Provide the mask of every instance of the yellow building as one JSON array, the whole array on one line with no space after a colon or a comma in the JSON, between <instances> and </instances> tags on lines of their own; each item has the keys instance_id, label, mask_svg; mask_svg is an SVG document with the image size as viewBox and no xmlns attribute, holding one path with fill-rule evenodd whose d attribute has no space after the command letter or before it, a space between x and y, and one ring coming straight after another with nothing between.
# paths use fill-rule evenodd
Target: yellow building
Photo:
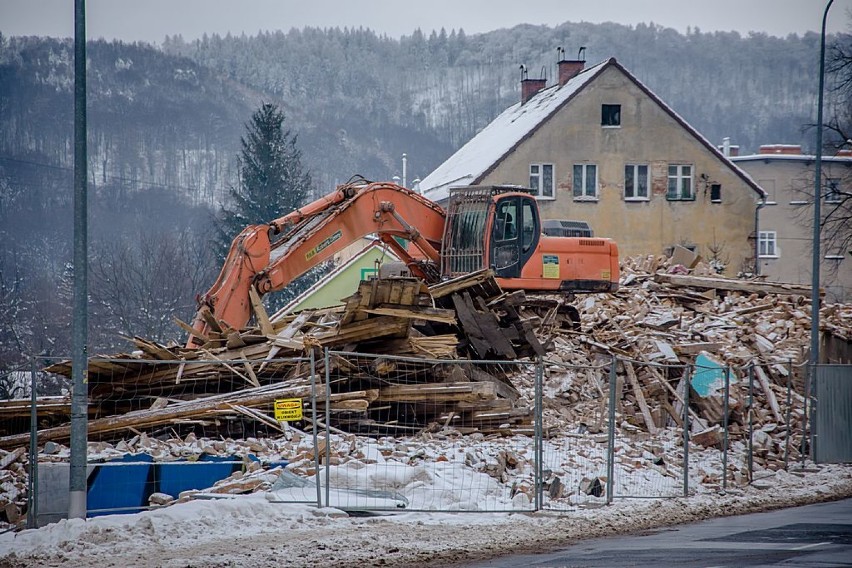
<instances>
[{"instance_id":1,"label":"yellow building","mask_svg":"<svg viewBox=\"0 0 852 568\"><path fill-rule=\"evenodd\" d=\"M468 185L518 185L530 187L537 196L544 219L568 219L588 222L596 235L615 239L623 256L669 253L674 245L684 245L709 260L716 260L729 276L754 269L755 210L764 190L612 57L588 69L582 61L560 61L558 83L547 87L544 79L523 79L521 101L509 108L421 182L421 192L433 201L446 202L450 188Z\"/></svg>"}]
</instances>

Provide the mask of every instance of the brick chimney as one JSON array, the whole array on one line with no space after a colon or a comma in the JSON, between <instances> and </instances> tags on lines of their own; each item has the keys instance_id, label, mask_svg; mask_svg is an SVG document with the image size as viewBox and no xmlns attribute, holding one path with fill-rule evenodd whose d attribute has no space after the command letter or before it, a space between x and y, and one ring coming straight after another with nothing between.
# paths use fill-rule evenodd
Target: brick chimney
<instances>
[{"instance_id":1,"label":"brick chimney","mask_svg":"<svg viewBox=\"0 0 852 568\"><path fill-rule=\"evenodd\" d=\"M579 58L582 53L584 57L585 47L581 47L578 53L578 58L574 60L566 60L564 56L565 50L560 47L556 49L559 55L558 68L558 77L559 85L562 86L566 84L569 80L584 70L585 60L580 60Z\"/></svg>"},{"instance_id":2,"label":"brick chimney","mask_svg":"<svg viewBox=\"0 0 852 568\"><path fill-rule=\"evenodd\" d=\"M527 70L525 65L520 65L521 75L521 105L526 104L526 102L534 96L546 86L546 78L534 79L527 78Z\"/></svg>"},{"instance_id":3,"label":"brick chimney","mask_svg":"<svg viewBox=\"0 0 852 568\"><path fill-rule=\"evenodd\" d=\"M768 144L759 146L759 154L771 154L794 155L801 155L802 152L801 145L781 144Z\"/></svg>"}]
</instances>

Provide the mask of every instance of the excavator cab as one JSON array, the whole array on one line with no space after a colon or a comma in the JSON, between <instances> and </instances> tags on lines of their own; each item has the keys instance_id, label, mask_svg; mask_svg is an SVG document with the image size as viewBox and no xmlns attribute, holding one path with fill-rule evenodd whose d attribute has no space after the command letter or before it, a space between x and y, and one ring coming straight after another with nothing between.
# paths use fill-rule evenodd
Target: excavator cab
<instances>
[{"instance_id":1,"label":"excavator cab","mask_svg":"<svg viewBox=\"0 0 852 568\"><path fill-rule=\"evenodd\" d=\"M521 277L522 269L534 254L541 232L541 222L533 196L518 192L520 188L512 186L472 186L453 190L448 207L441 258L441 269L443 278L451 278L486 268L492 268L498 278L516 278Z\"/></svg>"},{"instance_id":2,"label":"excavator cab","mask_svg":"<svg viewBox=\"0 0 852 568\"><path fill-rule=\"evenodd\" d=\"M616 292L618 286L619 271L617 245L608 238L553 236L545 234L536 199L524 188L516 186L469 186L452 190L448 204L440 257L442 278L452 278L487 268L493 269L498 282L504 289L568 293Z\"/></svg>"}]
</instances>

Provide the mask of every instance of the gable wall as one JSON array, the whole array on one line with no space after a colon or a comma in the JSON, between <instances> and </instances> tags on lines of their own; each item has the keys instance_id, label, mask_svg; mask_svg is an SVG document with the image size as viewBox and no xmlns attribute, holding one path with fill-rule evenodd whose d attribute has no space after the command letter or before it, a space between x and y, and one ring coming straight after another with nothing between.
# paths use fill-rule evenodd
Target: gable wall
<instances>
[{"instance_id":1,"label":"gable wall","mask_svg":"<svg viewBox=\"0 0 852 568\"><path fill-rule=\"evenodd\" d=\"M556 200L540 201L543 217L554 219L575 219L588 221L597 236L615 238L622 256L662 253L674 244L694 244L705 259L712 258L714 242L723 247L720 255L728 266L726 273L734 274L747 262L752 263L754 243L748 239L754 228L754 214L757 196L755 191L634 84L617 68L611 66L559 111L480 182L484 184L510 183L529 185L529 163L553 163L558 186ZM626 202L623 197L625 163L649 164L653 194L647 202ZM695 201L667 201L666 196L668 163L693 164ZM598 168L598 201L576 201L572 194L573 164L594 163ZM621 128L601 127L601 105L605 104L621 104ZM710 202L710 183L722 183L722 204ZM706 173L706 183L698 178Z\"/></svg>"}]
</instances>

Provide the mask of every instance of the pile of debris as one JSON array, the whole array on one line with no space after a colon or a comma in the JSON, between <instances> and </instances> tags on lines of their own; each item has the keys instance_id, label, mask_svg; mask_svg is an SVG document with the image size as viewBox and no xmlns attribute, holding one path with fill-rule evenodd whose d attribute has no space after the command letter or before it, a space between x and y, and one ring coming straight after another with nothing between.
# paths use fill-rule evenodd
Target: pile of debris
<instances>
[{"instance_id":1,"label":"pile of debris","mask_svg":"<svg viewBox=\"0 0 852 568\"><path fill-rule=\"evenodd\" d=\"M307 402L315 391L323 414L327 397L332 420L329 426L372 434L418 431L440 419L468 432L506 431L510 426L530 426L531 409L514 405L519 396L501 365L475 368L459 359L513 360L545 353L534 332L539 318L522 319L517 308L524 300L524 292L502 293L490 271L483 271L428 287L418 280L402 278L364 281L342 307L269 318L258 298L253 302L258 326L242 330L221 329L213 317L208 318L213 332L200 338L205 342L200 349L161 345L139 337L131 338L138 351L90 360L88 375L90 403L89 438L99 440L119 439L129 429L167 430L172 428L205 426L205 433L222 425L229 436L247 435L233 430L248 420L274 430L282 428L270 415L275 399L300 398ZM40 430L39 442L69 440L70 424ZM0 449L27 444L28 432L0 437ZM71 363L67 361L49 367L48 371L71 377ZM305 355L313 352L317 384L311 385L311 362ZM332 350L327 370L324 366L323 349ZM348 357L340 352L372 354L376 357ZM450 366L436 359L460 360ZM181 322L188 333L199 334Z\"/></svg>"},{"instance_id":2,"label":"pile of debris","mask_svg":"<svg viewBox=\"0 0 852 568\"><path fill-rule=\"evenodd\" d=\"M489 270L428 287L414 278L364 281L342 307L268 316L258 297L252 297L256 326L240 330L224 329L208 314L211 333L202 336L180 321L180 326L204 342L200 350L160 344L138 337L131 338L138 351L91 360L89 368L90 439L115 440L134 429L154 434L202 426L225 436L240 437L282 428L271 416L274 399L309 398L314 391L324 416L327 385L331 427L371 435L415 433L425 428L452 427L463 433L531 433L533 368L496 363L543 355L548 366L545 387L547 431L557 432L577 421L600 428L609 363L613 355L618 357L618 411L626 421L651 433L671 425L681 425L687 384L694 428L709 429L723 422L719 375L731 365L729 419L736 435L747 414L746 374L753 371L758 385L753 415L759 428L786 423L782 405L789 395L794 406L790 431L800 431L804 390L801 367L809 337L809 287L720 278L700 262L688 269L666 257L650 256L624 259L619 293L587 295L578 299L579 325L563 312L557 299L502 292ZM840 337L851 337L850 306L825 306L821 325ZM39 441L68 441L70 426L66 423L39 431ZM0 440L0 448L15 448L28 442L28 432L6 430ZM62 403L44 400L48 420L60 420ZM4 419L27 408L25 402L0 409L0 430ZM71 363L66 361L47 370L71 377ZM318 384L311 385L311 352ZM330 349L329 368L324 368L323 349ZM475 360L492 360L495 364L468 364Z\"/></svg>"}]
</instances>

